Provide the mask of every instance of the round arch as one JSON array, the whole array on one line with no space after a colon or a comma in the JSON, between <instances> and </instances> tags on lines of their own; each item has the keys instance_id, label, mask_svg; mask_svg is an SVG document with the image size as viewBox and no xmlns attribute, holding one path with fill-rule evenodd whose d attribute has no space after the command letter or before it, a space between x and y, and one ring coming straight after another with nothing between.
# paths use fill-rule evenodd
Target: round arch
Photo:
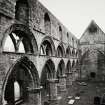
<instances>
[{"instance_id":1,"label":"round arch","mask_svg":"<svg viewBox=\"0 0 105 105\"><path fill-rule=\"evenodd\" d=\"M40 50L40 54L48 55L49 56L54 56L55 54L55 46L53 41L51 37L49 36L45 36L47 37L44 37L41 43ZM44 53L42 53L42 52L43 52Z\"/></svg>"},{"instance_id":2,"label":"round arch","mask_svg":"<svg viewBox=\"0 0 105 105\"><path fill-rule=\"evenodd\" d=\"M4 34L5 38L4 36L1 44L3 50L4 46L7 36L10 35L10 37L14 37L10 34L15 33L16 35L17 36L21 39L19 41L22 41L24 45L26 51L32 53L37 54L38 50L37 42L33 34L28 27L25 26L21 24L15 24L11 25L5 32ZM14 40L14 38L10 38L12 39L14 44L16 45L16 43L18 47L18 43L17 44ZM16 41L18 42L18 40Z\"/></svg>"},{"instance_id":3,"label":"round arch","mask_svg":"<svg viewBox=\"0 0 105 105\"><path fill-rule=\"evenodd\" d=\"M2 89L3 90L2 93L2 103L5 104L5 103L8 104L16 104L21 102L26 103L28 99L32 98L29 96L30 92L29 94L28 89L30 89L39 88L40 84L39 81L39 77L38 72L32 61L31 61L26 57L25 56L21 58L17 61L16 62L10 69L7 74L5 78L5 79ZM19 94L17 94L15 90L17 89L18 93ZM17 97L18 95L18 100L17 101Z\"/></svg>"}]
</instances>

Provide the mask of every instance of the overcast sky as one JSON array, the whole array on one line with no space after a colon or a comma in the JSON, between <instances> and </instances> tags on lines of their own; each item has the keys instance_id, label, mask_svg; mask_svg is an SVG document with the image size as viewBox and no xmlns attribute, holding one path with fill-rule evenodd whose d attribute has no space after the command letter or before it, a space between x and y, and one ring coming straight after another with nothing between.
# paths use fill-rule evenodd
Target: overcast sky
<instances>
[{"instance_id":1,"label":"overcast sky","mask_svg":"<svg viewBox=\"0 0 105 105\"><path fill-rule=\"evenodd\" d=\"M105 32L105 0L39 0L45 7L49 9L52 13L53 14L69 29L71 33L72 33L79 38L80 38L80 37L83 33L89 24L91 20L95 20L95 21L104 32Z\"/></svg>"}]
</instances>

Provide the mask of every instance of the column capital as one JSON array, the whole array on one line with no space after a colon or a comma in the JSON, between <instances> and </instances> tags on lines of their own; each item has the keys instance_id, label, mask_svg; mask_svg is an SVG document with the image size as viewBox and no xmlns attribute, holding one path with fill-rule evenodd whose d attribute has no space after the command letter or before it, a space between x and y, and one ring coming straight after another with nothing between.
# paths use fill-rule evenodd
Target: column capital
<instances>
[{"instance_id":1,"label":"column capital","mask_svg":"<svg viewBox=\"0 0 105 105\"><path fill-rule=\"evenodd\" d=\"M39 93L42 89L43 87L41 85L40 87L34 88L27 87L27 91L31 93Z\"/></svg>"},{"instance_id":2,"label":"column capital","mask_svg":"<svg viewBox=\"0 0 105 105\"><path fill-rule=\"evenodd\" d=\"M64 75L58 77L62 78L64 78L68 77L64 74Z\"/></svg>"},{"instance_id":3,"label":"column capital","mask_svg":"<svg viewBox=\"0 0 105 105\"><path fill-rule=\"evenodd\" d=\"M58 79L47 79L48 82L53 83L58 83Z\"/></svg>"},{"instance_id":4,"label":"column capital","mask_svg":"<svg viewBox=\"0 0 105 105\"><path fill-rule=\"evenodd\" d=\"M65 74L73 74L73 72L68 72Z\"/></svg>"}]
</instances>

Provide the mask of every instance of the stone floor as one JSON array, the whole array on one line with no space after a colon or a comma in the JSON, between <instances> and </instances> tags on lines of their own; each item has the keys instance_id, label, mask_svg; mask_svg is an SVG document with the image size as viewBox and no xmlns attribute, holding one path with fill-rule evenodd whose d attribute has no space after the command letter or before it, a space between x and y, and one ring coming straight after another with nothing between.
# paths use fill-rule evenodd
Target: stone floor
<instances>
[{"instance_id":1,"label":"stone floor","mask_svg":"<svg viewBox=\"0 0 105 105\"><path fill-rule=\"evenodd\" d=\"M73 83L73 85L69 87L68 88L66 93L64 93L61 95L62 99L59 99L59 105L70 105L68 103L70 99L70 96L72 96L71 100L72 99L75 99L75 100L74 104L72 105L94 105L94 97L97 96L102 97L105 92L105 83L101 82L88 82L90 81L86 82L85 80L84 84L81 84L81 82L77 82ZM80 97L80 99L78 100L76 100L75 97L77 95L81 96Z\"/></svg>"}]
</instances>

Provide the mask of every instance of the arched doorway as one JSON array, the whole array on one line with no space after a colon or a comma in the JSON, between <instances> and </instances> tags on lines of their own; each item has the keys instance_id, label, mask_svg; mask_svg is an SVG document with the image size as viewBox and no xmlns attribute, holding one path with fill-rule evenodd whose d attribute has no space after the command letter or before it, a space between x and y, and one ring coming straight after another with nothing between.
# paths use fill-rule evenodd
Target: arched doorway
<instances>
[{"instance_id":1,"label":"arched doorway","mask_svg":"<svg viewBox=\"0 0 105 105\"><path fill-rule=\"evenodd\" d=\"M50 60L47 60L42 70L40 82L41 82L41 87L42 85L43 89L41 93L42 99L42 104L50 99L51 99L52 95L51 97L51 91L53 90L51 90L49 81L55 79L55 66L52 60L48 59ZM53 85L54 85L54 84L53 83Z\"/></svg>"},{"instance_id":2,"label":"arched doorway","mask_svg":"<svg viewBox=\"0 0 105 105\"><path fill-rule=\"evenodd\" d=\"M19 61L17 61L15 65L13 65L8 72L6 77L5 80L4 84L3 89L2 101L3 105L19 105L23 104L28 103L30 104L35 102L35 98L34 100L32 99L37 97L34 94L32 98L31 96L31 92L34 91L35 91L36 88L39 88L39 78L38 73L33 63L26 57L22 57ZM37 104L37 99L36 102Z\"/></svg>"}]
</instances>

